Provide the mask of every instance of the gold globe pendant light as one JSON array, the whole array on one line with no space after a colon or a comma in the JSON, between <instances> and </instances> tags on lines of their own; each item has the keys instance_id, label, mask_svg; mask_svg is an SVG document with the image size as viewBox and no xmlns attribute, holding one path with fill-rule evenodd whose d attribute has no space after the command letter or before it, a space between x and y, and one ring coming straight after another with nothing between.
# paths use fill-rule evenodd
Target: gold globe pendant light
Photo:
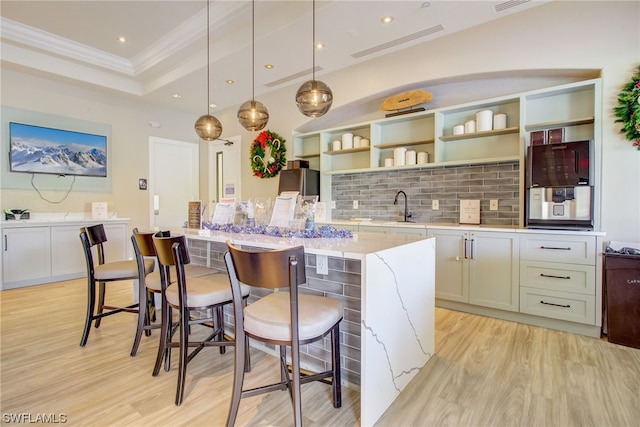
<instances>
[{"instance_id":1,"label":"gold globe pendant light","mask_svg":"<svg viewBox=\"0 0 640 427\"><path fill-rule=\"evenodd\" d=\"M222 126L220 121L215 117L209 114L210 102L210 37L209 18L210 0L207 0L207 81L207 114L199 117L195 123L195 131L200 138L207 141L213 141L218 139L222 133Z\"/></svg>"},{"instance_id":2,"label":"gold globe pendant light","mask_svg":"<svg viewBox=\"0 0 640 427\"><path fill-rule=\"evenodd\" d=\"M331 89L323 82L315 79L315 52L316 48L315 33L315 0L313 0L313 53L312 76L312 80L307 81L300 86L296 94L296 103L300 112L306 116L313 118L323 116L331 107L333 99L333 95Z\"/></svg>"},{"instance_id":3,"label":"gold globe pendant light","mask_svg":"<svg viewBox=\"0 0 640 427\"><path fill-rule=\"evenodd\" d=\"M237 115L240 124L248 131L257 131L261 130L267 125L269 118L269 114L265 105L260 102L255 100L255 0L252 0L252 99L242 104L239 108Z\"/></svg>"}]
</instances>

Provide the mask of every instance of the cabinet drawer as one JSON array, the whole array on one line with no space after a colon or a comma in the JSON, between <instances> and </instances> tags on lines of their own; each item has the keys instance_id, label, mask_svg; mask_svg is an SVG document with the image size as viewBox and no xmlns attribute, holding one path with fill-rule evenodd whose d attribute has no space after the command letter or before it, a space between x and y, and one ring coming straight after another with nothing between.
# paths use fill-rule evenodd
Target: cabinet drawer
<instances>
[{"instance_id":1,"label":"cabinet drawer","mask_svg":"<svg viewBox=\"0 0 640 427\"><path fill-rule=\"evenodd\" d=\"M595 295L595 267L591 266L576 264L569 264L533 261L524 261L520 263L520 286L541 289L546 289L558 291L573 292L591 295Z\"/></svg>"},{"instance_id":2,"label":"cabinet drawer","mask_svg":"<svg viewBox=\"0 0 640 427\"><path fill-rule=\"evenodd\" d=\"M558 262L579 264L594 265L596 264L595 236L549 235L523 235L520 241L520 258L528 260Z\"/></svg>"},{"instance_id":3,"label":"cabinet drawer","mask_svg":"<svg viewBox=\"0 0 640 427\"><path fill-rule=\"evenodd\" d=\"M591 295L578 294L549 290L543 290L525 287L520 287L520 312L535 315L587 324L595 324L595 296Z\"/></svg>"}]
</instances>

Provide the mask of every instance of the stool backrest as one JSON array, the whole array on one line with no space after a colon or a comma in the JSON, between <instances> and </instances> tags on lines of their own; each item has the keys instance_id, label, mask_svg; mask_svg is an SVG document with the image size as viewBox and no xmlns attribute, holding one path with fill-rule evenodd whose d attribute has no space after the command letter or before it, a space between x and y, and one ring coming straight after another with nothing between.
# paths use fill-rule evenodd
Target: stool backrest
<instances>
[{"instance_id":1,"label":"stool backrest","mask_svg":"<svg viewBox=\"0 0 640 427\"><path fill-rule=\"evenodd\" d=\"M227 242L228 249L238 281L250 286L274 289L300 285L306 283L304 247L300 246L284 249L260 251L249 251L238 248ZM290 266L295 266L292 272ZM289 277L291 272L294 277Z\"/></svg>"},{"instance_id":2,"label":"stool backrest","mask_svg":"<svg viewBox=\"0 0 640 427\"><path fill-rule=\"evenodd\" d=\"M139 232L137 228L133 228L132 243L134 248L134 252L136 255L136 259L138 256L145 257L156 257L156 250L153 241L154 232Z\"/></svg>"},{"instance_id":3,"label":"stool backrest","mask_svg":"<svg viewBox=\"0 0 640 427\"><path fill-rule=\"evenodd\" d=\"M103 224L97 224L97 225L80 228L80 239L83 245L86 260L89 273L93 273L93 267L94 263L93 258L92 247L96 245L97 251L98 264L104 264L105 259L103 243L107 241L106 233Z\"/></svg>"}]
</instances>

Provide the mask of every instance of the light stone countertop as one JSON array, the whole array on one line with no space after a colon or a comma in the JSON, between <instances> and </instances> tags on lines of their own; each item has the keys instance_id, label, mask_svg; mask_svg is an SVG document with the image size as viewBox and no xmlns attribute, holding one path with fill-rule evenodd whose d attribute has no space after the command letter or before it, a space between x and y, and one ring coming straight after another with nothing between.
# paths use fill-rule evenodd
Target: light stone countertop
<instances>
[{"instance_id":1,"label":"light stone countertop","mask_svg":"<svg viewBox=\"0 0 640 427\"><path fill-rule=\"evenodd\" d=\"M580 235L605 236L606 232L600 231L576 230L548 229L526 228L521 228L510 226L488 225L482 224L478 225L468 224L446 224L417 222L383 221L336 220L325 223L338 228L341 226L353 226L390 227L428 229L449 229L473 231L482 231L528 233L566 235Z\"/></svg>"},{"instance_id":2,"label":"light stone countertop","mask_svg":"<svg viewBox=\"0 0 640 427\"><path fill-rule=\"evenodd\" d=\"M367 254L374 253L426 239L426 237L406 235L388 235L382 236L376 233L356 233L350 238L312 238L278 237L258 234L232 233L203 229L193 229L175 228L172 232L184 234L190 239L225 243L229 239L233 244L255 246L273 249L303 245L307 253L363 260Z\"/></svg>"}]
</instances>

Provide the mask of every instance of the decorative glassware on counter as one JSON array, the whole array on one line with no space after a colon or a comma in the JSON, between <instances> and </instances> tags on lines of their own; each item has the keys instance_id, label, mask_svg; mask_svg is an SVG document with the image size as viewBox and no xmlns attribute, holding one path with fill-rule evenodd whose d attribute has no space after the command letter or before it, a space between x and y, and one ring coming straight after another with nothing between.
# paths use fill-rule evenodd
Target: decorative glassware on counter
<instances>
[{"instance_id":1,"label":"decorative glassware on counter","mask_svg":"<svg viewBox=\"0 0 640 427\"><path fill-rule=\"evenodd\" d=\"M318 196L306 196L300 198L300 210L305 221L304 226L305 230L313 230L315 227L315 214L318 198Z\"/></svg>"}]
</instances>

